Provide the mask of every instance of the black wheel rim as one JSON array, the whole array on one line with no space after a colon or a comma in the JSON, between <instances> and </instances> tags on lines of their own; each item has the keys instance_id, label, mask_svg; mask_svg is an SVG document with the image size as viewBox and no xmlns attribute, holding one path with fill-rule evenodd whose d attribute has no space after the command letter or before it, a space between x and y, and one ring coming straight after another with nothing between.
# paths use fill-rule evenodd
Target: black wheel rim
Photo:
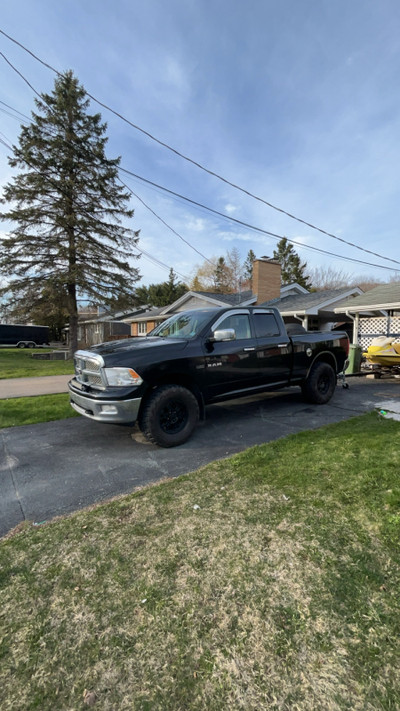
<instances>
[{"instance_id":1,"label":"black wheel rim","mask_svg":"<svg viewBox=\"0 0 400 711\"><path fill-rule=\"evenodd\" d=\"M329 391L330 385L330 380L328 376L321 376L318 382L318 392L323 395L324 395Z\"/></svg>"},{"instance_id":2,"label":"black wheel rim","mask_svg":"<svg viewBox=\"0 0 400 711\"><path fill-rule=\"evenodd\" d=\"M187 409L181 401L175 400L165 405L160 414L159 423L162 430L167 434L173 435L181 431L185 426L187 422Z\"/></svg>"}]
</instances>

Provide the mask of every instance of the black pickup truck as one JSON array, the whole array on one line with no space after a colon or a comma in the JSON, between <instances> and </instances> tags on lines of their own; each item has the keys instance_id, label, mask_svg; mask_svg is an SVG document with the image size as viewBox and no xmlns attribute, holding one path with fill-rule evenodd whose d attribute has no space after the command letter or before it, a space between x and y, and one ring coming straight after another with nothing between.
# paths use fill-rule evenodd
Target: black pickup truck
<instances>
[{"instance_id":1,"label":"black pickup truck","mask_svg":"<svg viewBox=\"0 0 400 711\"><path fill-rule=\"evenodd\" d=\"M345 332L312 332L288 333L277 309L259 307L194 310L178 313L158 326L146 336L100 344L88 350L77 351L75 355L75 376L69 383L71 405L79 413L100 422L123 424L137 423L149 441L164 447L180 445L190 437L200 417L204 418L206 404L298 384L306 399L314 403L323 404L329 401L335 390L338 374L345 370L350 340Z\"/></svg>"}]
</instances>

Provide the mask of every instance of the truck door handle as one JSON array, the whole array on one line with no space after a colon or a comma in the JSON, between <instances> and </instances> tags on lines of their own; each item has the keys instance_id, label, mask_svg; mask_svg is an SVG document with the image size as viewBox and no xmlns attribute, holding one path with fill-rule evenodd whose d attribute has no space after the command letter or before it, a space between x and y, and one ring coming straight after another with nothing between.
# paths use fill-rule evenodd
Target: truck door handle
<instances>
[{"instance_id":1,"label":"truck door handle","mask_svg":"<svg viewBox=\"0 0 400 711\"><path fill-rule=\"evenodd\" d=\"M255 347L246 347L242 349L244 350L242 351L248 352L255 351Z\"/></svg>"},{"instance_id":2,"label":"truck door handle","mask_svg":"<svg viewBox=\"0 0 400 711\"><path fill-rule=\"evenodd\" d=\"M285 344L278 344L278 348L284 348L288 346L290 344L286 343L283 343Z\"/></svg>"}]
</instances>

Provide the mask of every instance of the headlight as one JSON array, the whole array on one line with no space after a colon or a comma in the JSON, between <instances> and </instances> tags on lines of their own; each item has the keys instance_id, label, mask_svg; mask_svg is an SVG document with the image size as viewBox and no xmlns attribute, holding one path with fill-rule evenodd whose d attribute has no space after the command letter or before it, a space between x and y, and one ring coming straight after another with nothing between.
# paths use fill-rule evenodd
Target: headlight
<instances>
[{"instance_id":1,"label":"headlight","mask_svg":"<svg viewBox=\"0 0 400 711\"><path fill-rule=\"evenodd\" d=\"M140 385L143 381L136 371L130 368L115 367L113 368L105 368L104 372L108 385L113 386L136 386Z\"/></svg>"}]
</instances>

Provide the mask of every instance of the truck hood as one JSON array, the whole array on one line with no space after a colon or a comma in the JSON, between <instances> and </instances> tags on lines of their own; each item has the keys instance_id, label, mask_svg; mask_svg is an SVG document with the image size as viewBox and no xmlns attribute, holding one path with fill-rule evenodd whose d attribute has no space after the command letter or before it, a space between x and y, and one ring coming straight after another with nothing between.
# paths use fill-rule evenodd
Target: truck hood
<instances>
[{"instance_id":1,"label":"truck hood","mask_svg":"<svg viewBox=\"0 0 400 711\"><path fill-rule=\"evenodd\" d=\"M129 352L133 353L141 351L142 352L150 348L162 347L166 349L183 350L188 344L188 339L169 339L155 336L153 337L138 337L103 343L92 347L89 350L104 356L120 353L121 354Z\"/></svg>"}]
</instances>

